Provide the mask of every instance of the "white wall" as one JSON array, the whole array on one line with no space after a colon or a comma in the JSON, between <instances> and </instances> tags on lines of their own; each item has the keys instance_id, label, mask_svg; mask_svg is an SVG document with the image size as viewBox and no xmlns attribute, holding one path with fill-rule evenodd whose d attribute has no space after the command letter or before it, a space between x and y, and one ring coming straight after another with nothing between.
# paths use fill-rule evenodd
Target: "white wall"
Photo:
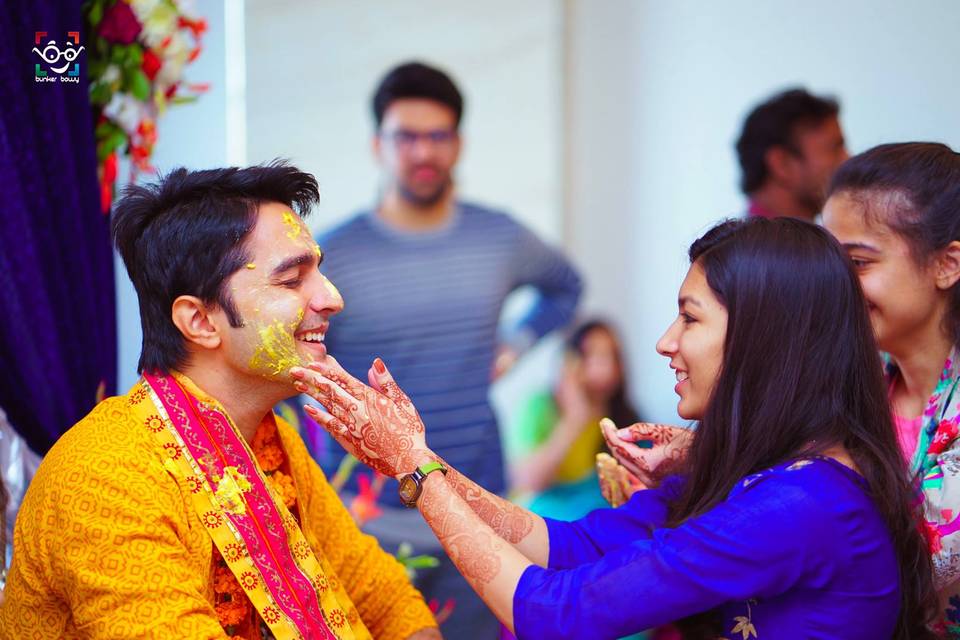
<instances>
[{"instance_id":1,"label":"white wall","mask_svg":"<svg viewBox=\"0 0 960 640\"><path fill-rule=\"evenodd\" d=\"M571 134L573 193L600 191L593 201L573 199L570 214L574 228L588 228L599 204L604 209L622 202L619 217L606 222L630 238L629 249L615 242L616 260L593 240L572 244L580 263L588 266L594 258L605 263L591 274L592 305L615 313L626 327L634 373L633 390L646 415L654 419L677 421L672 377L664 359L654 352L655 341L675 315L676 291L686 270L685 250L692 240L718 218L742 212L743 200L737 189L738 172L732 146L743 117L753 103L788 85L803 84L816 92L833 93L842 101L842 119L852 153L881 142L920 139L940 140L960 149L960 85L956 82L960 45L955 32L960 23L960 4L952 0L926 0L914 3L870 0L787 2L732 0L723 3L571 0L572 42L583 41L571 75L597 94L573 99L590 110L574 123L590 135ZM614 69L598 69L582 57L612 61ZM602 51L612 38L616 51Z\"/></svg>"},{"instance_id":2,"label":"white wall","mask_svg":"<svg viewBox=\"0 0 960 640\"><path fill-rule=\"evenodd\" d=\"M559 238L561 214L562 5L552 0L509 1L427 0L400 3L387 0L305 2L294 0L246 0L248 161L255 164L281 155L318 177L323 199L310 224L314 231L329 226L376 200L379 177L369 149L374 129L369 98L386 70L412 58L437 65L450 73L465 96L464 149L456 175L461 195L506 208L549 238Z\"/></svg>"}]
</instances>

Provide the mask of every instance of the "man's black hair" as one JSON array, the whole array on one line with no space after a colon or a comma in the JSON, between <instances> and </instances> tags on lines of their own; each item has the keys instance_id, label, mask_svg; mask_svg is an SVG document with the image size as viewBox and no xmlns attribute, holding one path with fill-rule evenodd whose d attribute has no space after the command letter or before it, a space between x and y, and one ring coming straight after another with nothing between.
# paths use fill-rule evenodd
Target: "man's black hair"
<instances>
[{"instance_id":1,"label":"man's black hair","mask_svg":"<svg viewBox=\"0 0 960 640\"><path fill-rule=\"evenodd\" d=\"M463 97L453 81L448 75L438 69L419 62L407 62L390 70L380 82L373 96L372 103L373 113L377 129L381 126L384 114L393 101L404 99L426 99L440 103L450 108L455 113L455 126L459 127L463 112Z\"/></svg>"},{"instance_id":2,"label":"man's black hair","mask_svg":"<svg viewBox=\"0 0 960 640\"><path fill-rule=\"evenodd\" d=\"M249 261L245 240L255 225L258 207L263 203L276 202L291 206L302 218L319 199L318 185L314 177L282 161L276 161L270 164L245 168L226 168L196 171L177 168L153 184L128 186L113 211L112 237L138 294L143 340L138 371L165 372L182 367L188 356L184 338L171 319L173 300L182 295L193 295L224 310L232 327L242 326L242 320L225 285L227 278Z\"/></svg>"},{"instance_id":3,"label":"man's black hair","mask_svg":"<svg viewBox=\"0 0 960 640\"><path fill-rule=\"evenodd\" d=\"M774 95L753 109L746 119L741 133L736 143L736 149L742 172L740 187L745 194L751 194L762 186L768 177L768 172L765 157L769 149L780 146L795 154L801 154L795 140L798 128L806 126L816 126L839 114L839 103L833 98L816 96L801 88L793 88Z\"/></svg>"}]
</instances>

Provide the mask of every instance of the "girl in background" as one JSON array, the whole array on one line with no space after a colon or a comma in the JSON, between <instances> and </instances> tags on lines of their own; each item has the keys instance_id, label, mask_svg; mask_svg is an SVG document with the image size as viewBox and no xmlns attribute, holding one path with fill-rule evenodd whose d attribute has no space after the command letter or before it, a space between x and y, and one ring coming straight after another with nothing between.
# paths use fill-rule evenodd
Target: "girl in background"
<instances>
[{"instance_id":1,"label":"girl in background","mask_svg":"<svg viewBox=\"0 0 960 640\"><path fill-rule=\"evenodd\" d=\"M858 273L879 347L886 355L886 383L899 443L922 492L927 539L933 560L942 613L937 629L960 639L960 442L957 437L960 417L960 353L960 204L960 156L945 145L928 142L881 145L848 160L834 176L823 218L826 227L846 249Z\"/></svg>"},{"instance_id":2,"label":"girl in background","mask_svg":"<svg viewBox=\"0 0 960 640\"><path fill-rule=\"evenodd\" d=\"M574 520L606 504L601 495L594 466L596 454L604 450L604 441L598 423L606 415L619 424L631 424L639 420L627 397L623 351L613 326L603 320L593 319L578 325L566 342L562 371L555 389L537 394L528 400L507 432L508 448L511 452L511 470L512 488L519 500L536 514L561 520Z\"/></svg>"}]
</instances>

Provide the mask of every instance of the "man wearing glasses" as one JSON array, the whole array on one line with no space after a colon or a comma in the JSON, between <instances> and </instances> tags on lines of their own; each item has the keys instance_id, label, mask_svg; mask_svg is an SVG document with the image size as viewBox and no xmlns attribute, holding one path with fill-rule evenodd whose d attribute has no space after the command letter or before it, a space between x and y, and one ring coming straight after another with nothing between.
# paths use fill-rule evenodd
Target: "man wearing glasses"
<instances>
[{"instance_id":1,"label":"man wearing glasses","mask_svg":"<svg viewBox=\"0 0 960 640\"><path fill-rule=\"evenodd\" d=\"M500 438L494 413L488 399L489 385L541 337L571 320L581 291L581 280L568 260L506 214L457 199L453 177L461 146L459 130L464 100L452 80L440 70L418 63L405 63L389 71L372 98L376 129L372 150L384 174L384 186L375 209L361 213L317 238L326 255L322 271L337 283L347 303L340 322L325 335L328 350L352 375L364 377L374 357L381 357L421 412L432 448L447 461L487 489L502 494L506 488ZM455 569L417 513L403 508L392 479L378 500L385 513L365 526L391 552L402 542L412 543L416 552L439 556L441 567L419 572L418 586L428 600L455 601L453 615L440 627L447 638L491 640L497 637L498 623ZM513 327L500 328L501 309L508 293L529 284L538 294L527 315ZM343 451L332 441L315 453L329 474L336 468Z\"/></svg>"}]
</instances>

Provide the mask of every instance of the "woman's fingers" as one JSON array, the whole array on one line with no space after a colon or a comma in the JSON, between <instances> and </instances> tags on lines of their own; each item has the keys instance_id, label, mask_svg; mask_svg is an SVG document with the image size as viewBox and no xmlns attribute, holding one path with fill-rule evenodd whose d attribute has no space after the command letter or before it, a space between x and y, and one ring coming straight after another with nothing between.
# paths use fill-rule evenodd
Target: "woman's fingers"
<instances>
[{"instance_id":1,"label":"woman's fingers","mask_svg":"<svg viewBox=\"0 0 960 640\"><path fill-rule=\"evenodd\" d=\"M308 415L316 421L349 453L366 465L376 468L376 461L362 448L351 434L347 425L333 415L322 411L311 405L306 405L304 409Z\"/></svg>"},{"instance_id":2,"label":"woman's fingers","mask_svg":"<svg viewBox=\"0 0 960 640\"><path fill-rule=\"evenodd\" d=\"M624 467L622 466L617 469L619 469L622 488L626 496L629 497L638 490L644 490L649 488L649 486L639 478Z\"/></svg>"},{"instance_id":3,"label":"woman's fingers","mask_svg":"<svg viewBox=\"0 0 960 640\"><path fill-rule=\"evenodd\" d=\"M381 388L376 374L373 365L368 369L367 376L368 382L370 387L375 390L379 392L383 393L383 389Z\"/></svg>"},{"instance_id":4,"label":"woman's fingers","mask_svg":"<svg viewBox=\"0 0 960 640\"><path fill-rule=\"evenodd\" d=\"M313 362L307 365L306 371L309 373L319 374L343 389L357 400L362 400L366 387L363 383L352 376L341 367L331 356L323 361ZM298 379L304 379L297 373L305 370L301 367L296 367L291 370L291 375Z\"/></svg>"},{"instance_id":5,"label":"woman's fingers","mask_svg":"<svg viewBox=\"0 0 960 640\"><path fill-rule=\"evenodd\" d=\"M636 423L629 426L617 430L617 434L620 439L627 442L635 442L646 440L650 440L653 432L653 425L649 423Z\"/></svg>"},{"instance_id":6,"label":"woman's fingers","mask_svg":"<svg viewBox=\"0 0 960 640\"><path fill-rule=\"evenodd\" d=\"M614 434L606 439L611 452L615 459L632 474L638 478L646 484L654 484L653 480L650 476L647 464L639 450L636 449L633 444L624 442L618 438Z\"/></svg>"},{"instance_id":7,"label":"woman's fingers","mask_svg":"<svg viewBox=\"0 0 960 640\"><path fill-rule=\"evenodd\" d=\"M293 386L300 392L309 395L325 407L327 411L342 421L349 427L355 426L359 420L360 404L357 399L341 386L315 372L309 372L308 382L298 380Z\"/></svg>"},{"instance_id":8,"label":"woman's fingers","mask_svg":"<svg viewBox=\"0 0 960 640\"><path fill-rule=\"evenodd\" d=\"M347 433L349 428L340 420L328 412L323 411L312 405L304 405L304 410L311 418L322 426L334 436L341 433Z\"/></svg>"},{"instance_id":9,"label":"woman's fingers","mask_svg":"<svg viewBox=\"0 0 960 640\"><path fill-rule=\"evenodd\" d=\"M599 424L603 435L608 444L611 445L611 439L618 439L616 426L612 420L606 417L601 419Z\"/></svg>"},{"instance_id":10,"label":"woman's fingers","mask_svg":"<svg viewBox=\"0 0 960 640\"><path fill-rule=\"evenodd\" d=\"M374 360L371 368L371 372L378 384L378 389L390 399L405 409L412 407L412 403L407 395L397 384L382 359L378 357Z\"/></svg>"}]
</instances>

